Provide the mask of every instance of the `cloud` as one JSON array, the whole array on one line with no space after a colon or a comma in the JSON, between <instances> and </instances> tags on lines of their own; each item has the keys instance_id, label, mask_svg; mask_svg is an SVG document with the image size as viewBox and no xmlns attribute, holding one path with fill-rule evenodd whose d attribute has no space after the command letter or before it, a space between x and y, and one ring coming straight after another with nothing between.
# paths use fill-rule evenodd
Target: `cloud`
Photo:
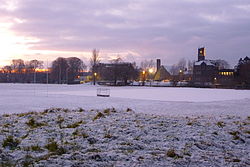
<instances>
[{"instance_id":1,"label":"cloud","mask_svg":"<svg viewBox=\"0 0 250 167\"><path fill-rule=\"evenodd\" d=\"M0 9L1 18L8 17L8 22L12 23L11 30L19 36L23 36L39 40L30 43L30 49L37 50L53 50L82 52L85 51L90 51L94 48L98 48L108 54L106 51L128 53L125 55L133 55L133 57L154 58L162 58L166 64L172 64L182 57L193 60L196 59L196 48L201 45L206 45L209 49L208 53L210 58L218 58L227 60L232 64L236 64L237 59L244 56L250 52L248 45L250 41L249 34L250 25L249 10L250 2L247 0L234 1L236 0L186 0L182 1L170 0L123 0L119 1L115 0L93 0L89 1L85 0L14 0L0 0L1 4Z\"/></svg>"}]
</instances>

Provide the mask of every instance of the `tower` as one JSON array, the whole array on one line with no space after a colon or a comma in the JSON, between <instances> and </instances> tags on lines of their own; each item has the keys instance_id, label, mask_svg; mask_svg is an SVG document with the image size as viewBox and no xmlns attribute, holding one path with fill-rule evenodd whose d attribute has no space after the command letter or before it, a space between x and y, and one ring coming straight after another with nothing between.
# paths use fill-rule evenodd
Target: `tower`
<instances>
[{"instance_id":1,"label":"tower","mask_svg":"<svg viewBox=\"0 0 250 167\"><path fill-rule=\"evenodd\" d=\"M205 48L206 47L202 47L198 48L198 61L202 61L205 60L206 53Z\"/></svg>"}]
</instances>

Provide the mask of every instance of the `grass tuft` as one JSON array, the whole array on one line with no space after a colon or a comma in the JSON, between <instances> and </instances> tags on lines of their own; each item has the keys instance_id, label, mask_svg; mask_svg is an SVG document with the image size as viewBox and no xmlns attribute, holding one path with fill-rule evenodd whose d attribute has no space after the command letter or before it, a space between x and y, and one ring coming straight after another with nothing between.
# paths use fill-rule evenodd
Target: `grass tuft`
<instances>
[{"instance_id":1,"label":"grass tuft","mask_svg":"<svg viewBox=\"0 0 250 167\"><path fill-rule=\"evenodd\" d=\"M73 123L74 124L67 125L66 129L67 128L76 128L82 124L83 123L82 119L81 121Z\"/></svg>"},{"instance_id":2,"label":"grass tuft","mask_svg":"<svg viewBox=\"0 0 250 167\"><path fill-rule=\"evenodd\" d=\"M35 128L39 127L44 126L47 124L43 123L36 122L34 118L30 118L32 119L29 119L29 121L25 123L31 128Z\"/></svg>"},{"instance_id":3,"label":"grass tuft","mask_svg":"<svg viewBox=\"0 0 250 167\"><path fill-rule=\"evenodd\" d=\"M105 115L103 113L99 112L97 114L93 119L93 121L94 121L101 118L105 117Z\"/></svg>"},{"instance_id":4,"label":"grass tuft","mask_svg":"<svg viewBox=\"0 0 250 167\"><path fill-rule=\"evenodd\" d=\"M175 151L174 149L169 149L166 154L168 157L174 158L178 156Z\"/></svg>"},{"instance_id":5,"label":"grass tuft","mask_svg":"<svg viewBox=\"0 0 250 167\"><path fill-rule=\"evenodd\" d=\"M225 127L226 126L224 122L220 121L216 123L217 126L221 128Z\"/></svg>"},{"instance_id":6,"label":"grass tuft","mask_svg":"<svg viewBox=\"0 0 250 167\"><path fill-rule=\"evenodd\" d=\"M55 141L52 139L50 139L48 143L48 144L45 145L45 148L50 152L54 153L58 155L61 155L66 153L66 151L63 147L59 147L59 146L56 141Z\"/></svg>"},{"instance_id":7,"label":"grass tuft","mask_svg":"<svg viewBox=\"0 0 250 167\"><path fill-rule=\"evenodd\" d=\"M17 147L20 143L21 142L17 139L13 139L15 138L12 136L8 136L7 138L3 140L2 147L6 148L7 147L12 150L16 149Z\"/></svg>"}]
</instances>

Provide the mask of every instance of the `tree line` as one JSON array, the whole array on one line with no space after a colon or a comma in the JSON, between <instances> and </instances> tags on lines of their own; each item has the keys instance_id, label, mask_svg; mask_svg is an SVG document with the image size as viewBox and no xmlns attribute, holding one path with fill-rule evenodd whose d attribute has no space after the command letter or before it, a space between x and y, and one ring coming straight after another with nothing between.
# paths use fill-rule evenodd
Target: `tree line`
<instances>
[{"instance_id":1,"label":"tree line","mask_svg":"<svg viewBox=\"0 0 250 167\"><path fill-rule=\"evenodd\" d=\"M48 69L44 69L44 61L34 60L24 62L24 60L20 59L16 59L12 60L10 65L6 65L1 69L0 82L24 83L47 83L45 82L54 83L60 83L58 84L64 83L73 82L78 75L86 69L86 65L84 64L82 60L76 57L72 57L66 58L60 57L58 58L52 62L52 66Z\"/></svg>"},{"instance_id":2,"label":"tree line","mask_svg":"<svg viewBox=\"0 0 250 167\"><path fill-rule=\"evenodd\" d=\"M72 83L80 75L85 71L86 71L87 67L84 62L80 59L76 57L62 58L64 57L59 57L53 61L51 66L47 74L43 71L36 70L44 68L44 61L34 60L24 62L24 60L20 59L16 59L12 60L11 64L3 67L2 72L0 76L0 82L34 83L43 83L47 82L60 84L65 83ZM89 71L91 74L93 82L95 83L97 79L113 81L115 85L121 79L126 85L129 80L138 80L142 79L141 72L145 71L147 76L152 76L149 78L153 79L152 74L149 73L150 69L156 69L156 64L154 60L144 60L140 63L140 67L134 62L130 63L124 62L119 56L108 63L101 63L100 58L99 52L96 48L92 51L92 55L90 59L90 66ZM179 70L192 72L194 62L188 61L182 57L178 63L171 66L169 72L173 75L178 75ZM219 59L218 61L222 65L228 66L228 63ZM109 64L108 69L105 65Z\"/></svg>"},{"instance_id":3,"label":"tree line","mask_svg":"<svg viewBox=\"0 0 250 167\"><path fill-rule=\"evenodd\" d=\"M46 83L46 82L59 84L66 83L72 83L80 76L87 72L87 67L85 63L80 59L76 57L62 58L64 57L59 57L51 63L51 67L49 67L48 71L42 71L38 69L44 69L44 61L35 60L25 61L21 59L16 59L12 60L10 65L7 65L0 69L0 82L33 83ZM146 74L147 77L151 75L150 80L154 78L152 73L149 71L156 68L156 62L153 60L143 60L138 67L135 62L128 63L123 61L119 56L108 63L101 63L99 52L96 48L92 51L92 55L90 59L90 67L88 73L91 77L94 84L98 80L113 81L114 85L121 81L126 85L131 80L140 80L147 79L142 74L143 70ZM250 76L249 71L250 61L248 57L244 59L240 59L238 64L235 68L235 79L237 82L237 84L250 85ZM194 63L194 61L187 60L183 58L173 65L168 67L171 75L178 75L180 71L185 71L190 74L192 74ZM215 60L214 62L219 69L226 69L230 68L229 64L224 60ZM154 69L154 73L156 72Z\"/></svg>"}]
</instances>

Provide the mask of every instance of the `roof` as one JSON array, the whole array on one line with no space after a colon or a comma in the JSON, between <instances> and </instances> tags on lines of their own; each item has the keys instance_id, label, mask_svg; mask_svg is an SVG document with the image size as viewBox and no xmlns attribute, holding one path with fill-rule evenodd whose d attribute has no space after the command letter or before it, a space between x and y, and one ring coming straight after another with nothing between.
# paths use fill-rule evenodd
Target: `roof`
<instances>
[{"instance_id":1,"label":"roof","mask_svg":"<svg viewBox=\"0 0 250 167\"><path fill-rule=\"evenodd\" d=\"M204 60L200 61L196 61L195 64L196 66L197 64L197 66L202 64L203 63L204 63L208 66L215 66L215 65L214 61L210 60Z\"/></svg>"},{"instance_id":2,"label":"roof","mask_svg":"<svg viewBox=\"0 0 250 167\"><path fill-rule=\"evenodd\" d=\"M169 79L171 76L169 72L168 72L164 66L161 66L159 70L157 71L155 75L154 80L162 80Z\"/></svg>"}]
</instances>

